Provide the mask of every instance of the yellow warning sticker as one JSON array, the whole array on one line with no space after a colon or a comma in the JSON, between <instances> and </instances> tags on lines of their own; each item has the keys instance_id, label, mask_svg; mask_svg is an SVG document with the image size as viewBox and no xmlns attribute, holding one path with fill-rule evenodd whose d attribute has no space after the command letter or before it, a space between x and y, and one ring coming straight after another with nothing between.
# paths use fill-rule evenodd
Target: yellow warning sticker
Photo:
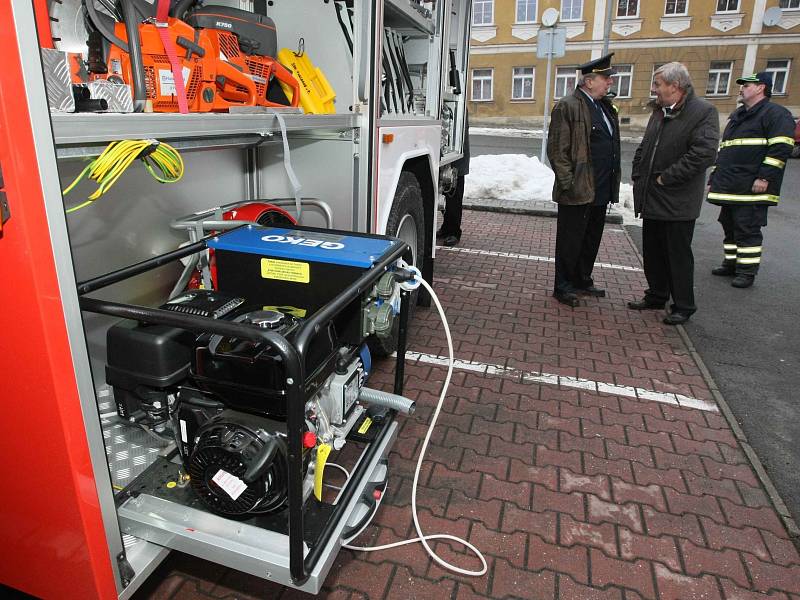
<instances>
[{"instance_id":1,"label":"yellow warning sticker","mask_svg":"<svg viewBox=\"0 0 800 600\"><path fill-rule=\"evenodd\" d=\"M267 306L263 306L263 310L270 310L279 312L293 316L299 318L305 318L307 314L307 309L297 307L289 306L281 306L269 305Z\"/></svg>"},{"instance_id":2,"label":"yellow warning sticker","mask_svg":"<svg viewBox=\"0 0 800 600\"><path fill-rule=\"evenodd\" d=\"M261 274L263 278L303 283L309 283L310 279L309 263L265 258L261 258Z\"/></svg>"},{"instance_id":3,"label":"yellow warning sticker","mask_svg":"<svg viewBox=\"0 0 800 600\"><path fill-rule=\"evenodd\" d=\"M359 434L365 434L373 423L371 419L372 418L367 417L359 428L358 431Z\"/></svg>"}]
</instances>

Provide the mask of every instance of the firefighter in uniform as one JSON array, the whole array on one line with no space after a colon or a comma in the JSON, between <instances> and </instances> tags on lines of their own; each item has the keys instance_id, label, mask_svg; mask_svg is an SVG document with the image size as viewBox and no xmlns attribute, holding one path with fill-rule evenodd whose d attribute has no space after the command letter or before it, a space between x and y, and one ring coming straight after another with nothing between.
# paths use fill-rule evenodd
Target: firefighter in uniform
<instances>
[{"instance_id":1,"label":"firefighter in uniform","mask_svg":"<svg viewBox=\"0 0 800 600\"><path fill-rule=\"evenodd\" d=\"M794 121L788 109L771 102L772 78L766 71L738 79L742 105L731 114L722 138L716 164L709 179L708 202L721 206L719 219L724 231L724 259L722 265L711 270L714 275L734 277L731 283L732 287L745 288L752 286L761 261L763 236L760 228L767 225L767 211L769 206L777 205L786 162L790 156L794 145Z\"/></svg>"}]
</instances>

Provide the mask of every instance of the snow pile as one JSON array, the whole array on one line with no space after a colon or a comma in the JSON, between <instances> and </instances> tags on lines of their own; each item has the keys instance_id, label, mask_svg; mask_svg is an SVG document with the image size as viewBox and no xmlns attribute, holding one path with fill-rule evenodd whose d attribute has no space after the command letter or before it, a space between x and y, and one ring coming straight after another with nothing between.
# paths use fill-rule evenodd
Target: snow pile
<instances>
[{"instance_id":1,"label":"snow pile","mask_svg":"<svg viewBox=\"0 0 800 600\"><path fill-rule=\"evenodd\" d=\"M620 185L619 202L613 206L614 210L622 215L624 225L641 225L641 219L634 217L634 205L632 188L631 184L623 183Z\"/></svg>"},{"instance_id":2,"label":"snow pile","mask_svg":"<svg viewBox=\"0 0 800 600\"><path fill-rule=\"evenodd\" d=\"M465 179L465 197L476 199L491 199L513 201L551 201L554 178L553 170L541 163L538 158L515 154L504 155L484 155L472 157L470 161L470 172ZM619 202L612 207L622 215L624 224L641 224L634 216L632 186L624 182L620 187Z\"/></svg>"},{"instance_id":3,"label":"snow pile","mask_svg":"<svg viewBox=\"0 0 800 600\"><path fill-rule=\"evenodd\" d=\"M465 180L465 197L470 198L521 201L551 200L554 177L552 170L540 162L538 158L517 154L506 154L504 155L484 155L472 157L470 161L470 171Z\"/></svg>"},{"instance_id":4,"label":"snow pile","mask_svg":"<svg viewBox=\"0 0 800 600\"><path fill-rule=\"evenodd\" d=\"M510 137L531 138L540 139L543 135L543 129L523 129L503 128L469 127L469 135L501 137Z\"/></svg>"}]
</instances>

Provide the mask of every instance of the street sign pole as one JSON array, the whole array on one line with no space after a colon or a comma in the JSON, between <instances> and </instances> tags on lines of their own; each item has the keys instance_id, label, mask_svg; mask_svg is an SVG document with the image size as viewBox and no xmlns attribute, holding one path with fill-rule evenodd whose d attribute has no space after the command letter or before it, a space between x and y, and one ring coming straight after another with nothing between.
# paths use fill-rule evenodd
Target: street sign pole
<instances>
[{"instance_id":1,"label":"street sign pole","mask_svg":"<svg viewBox=\"0 0 800 600\"><path fill-rule=\"evenodd\" d=\"M548 137L549 103L550 104L551 77L552 63L552 47L553 35L549 36L550 46L547 53L546 81L544 105L544 113L543 126L542 143L540 157L540 161L542 164L546 164L546 145Z\"/></svg>"},{"instance_id":2,"label":"street sign pole","mask_svg":"<svg viewBox=\"0 0 800 600\"><path fill-rule=\"evenodd\" d=\"M556 18L551 19L550 24L540 30L539 37L539 42L537 45L537 58L547 58L545 93L543 111L543 129L542 146L540 156L540 162L546 165L546 145L548 134L549 106L550 102L551 84L552 59L565 56L566 44L566 28L555 26L557 15L557 10L555 16Z\"/></svg>"}]
</instances>

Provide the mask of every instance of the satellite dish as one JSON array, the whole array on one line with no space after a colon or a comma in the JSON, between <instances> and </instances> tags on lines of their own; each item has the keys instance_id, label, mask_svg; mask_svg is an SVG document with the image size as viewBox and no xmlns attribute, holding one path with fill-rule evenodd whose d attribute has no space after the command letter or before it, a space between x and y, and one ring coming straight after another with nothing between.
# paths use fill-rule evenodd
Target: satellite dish
<instances>
[{"instance_id":1,"label":"satellite dish","mask_svg":"<svg viewBox=\"0 0 800 600\"><path fill-rule=\"evenodd\" d=\"M773 26L777 25L780 21L782 16L782 8L774 6L765 11L763 19L763 24L767 26Z\"/></svg>"},{"instance_id":2,"label":"satellite dish","mask_svg":"<svg viewBox=\"0 0 800 600\"><path fill-rule=\"evenodd\" d=\"M559 11L555 8L552 7L545 10L542 15L541 19L544 26L549 27L555 25L558 20L559 15Z\"/></svg>"}]
</instances>

